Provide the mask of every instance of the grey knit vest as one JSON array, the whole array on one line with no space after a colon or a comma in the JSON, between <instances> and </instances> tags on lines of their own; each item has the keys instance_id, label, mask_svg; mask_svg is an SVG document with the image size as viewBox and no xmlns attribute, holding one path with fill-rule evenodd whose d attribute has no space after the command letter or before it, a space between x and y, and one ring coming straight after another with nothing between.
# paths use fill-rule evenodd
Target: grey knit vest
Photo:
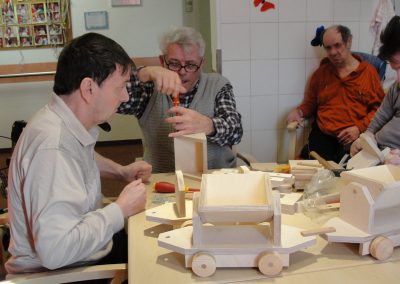
<instances>
[{"instance_id":1,"label":"grey knit vest","mask_svg":"<svg viewBox=\"0 0 400 284\"><path fill-rule=\"evenodd\" d=\"M170 115L166 112L172 105L172 101L170 96L159 94L153 94L142 117L139 120L139 124L143 133L144 160L150 163L153 168L153 173L168 172L172 172L175 170L174 152L173 138L169 138L168 134L175 131L171 125L163 121ZM211 74L202 73L200 77L200 82L197 91L189 108L197 111L202 114L212 118L214 115L214 108L216 95L221 88L230 81L218 74L210 73ZM208 164L208 169L227 168L236 167L236 158L230 147L226 146L220 146L214 143L207 142Z\"/></svg>"}]
</instances>

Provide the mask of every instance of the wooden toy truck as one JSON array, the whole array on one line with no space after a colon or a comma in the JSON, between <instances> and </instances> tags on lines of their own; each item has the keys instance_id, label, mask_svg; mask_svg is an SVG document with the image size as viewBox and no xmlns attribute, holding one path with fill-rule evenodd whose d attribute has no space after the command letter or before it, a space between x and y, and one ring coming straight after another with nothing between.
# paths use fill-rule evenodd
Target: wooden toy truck
<instances>
[{"instance_id":1,"label":"wooden toy truck","mask_svg":"<svg viewBox=\"0 0 400 284\"><path fill-rule=\"evenodd\" d=\"M303 237L300 233L301 229L281 224L280 199L278 194L272 194L269 176L261 172L247 172L247 173L213 174L204 174L202 180L201 191L194 194L193 203L193 226L185 227L160 234L158 240L160 246L185 255L185 266L191 268L196 275L203 277L211 276L215 272L217 267L258 267L263 274L270 276L274 276L280 273L283 267L289 266L289 254L316 244L316 236Z\"/></svg>"},{"instance_id":2,"label":"wooden toy truck","mask_svg":"<svg viewBox=\"0 0 400 284\"><path fill-rule=\"evenodd\" d=\"M370 254L378 260L384 260L388 258L392 255L394 247L400 245L400 167L392 165L383 165L374 167L344 172L340 174L346 185L341 191L340 196L340 205L339 217L332 218L324 225L336 228L336 232L324 234L324 237L330 242L360 243L359 254L364 255Z\"/></svg>"}]
</instances>

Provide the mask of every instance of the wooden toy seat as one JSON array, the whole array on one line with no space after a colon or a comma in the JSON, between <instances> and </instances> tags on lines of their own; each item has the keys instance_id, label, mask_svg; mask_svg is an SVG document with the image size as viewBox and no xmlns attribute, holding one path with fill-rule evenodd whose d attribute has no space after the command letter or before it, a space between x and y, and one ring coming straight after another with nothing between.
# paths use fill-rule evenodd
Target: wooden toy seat
<instances>
[{"instance_id":1,"label":"wooden toy seat","mask_svg":"<svg viewBox=\"0 0 400 284\"><path fill-rule=\"evenodd\" d=\"M269 176L261 172L250 172L245 174L235 173L227 175L213 174L203 175L201 190L202 194L199 203L199 215L203 223L234 222L262 222L271 218L274 212L271 187Z\"/></svg>"}]
</instances>

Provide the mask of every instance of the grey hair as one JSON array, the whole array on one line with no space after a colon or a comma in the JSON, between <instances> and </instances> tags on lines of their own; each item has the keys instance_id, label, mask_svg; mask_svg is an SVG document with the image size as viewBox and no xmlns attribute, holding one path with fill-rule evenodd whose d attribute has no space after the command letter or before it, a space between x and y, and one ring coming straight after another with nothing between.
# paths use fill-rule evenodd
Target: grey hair
<instances>
[{"instance_id":1,"label":"grey hair","mask_svg":"<svg viewBox=\"0 0 400 284\"><path fill-rule=\"evenodd\" d=\"M190 27L179 27L171 30L162 35L159 43L160 49L163 54L166 54L168 46L172 44L176 44L182 47L186 51L189 46L197 45L199 49L200 56L203 57L205 52L205 43L203 38L201 34L196 30Z\"/></svg>"},{"instance_id":2,"label":"grey hair","mask_svg":"<svg viewBox=\"0 0 400 284\"><path fill-rule=\"evenodd\" d=\"M323 44L323 39L324 35L327 30L334 29L339 33L341 34L342 39L344 43L347 43L352 36L351 32L349 28L343 25L334 25L325 30L321 33L321 41Z\"/></svg>"}]
</instances>

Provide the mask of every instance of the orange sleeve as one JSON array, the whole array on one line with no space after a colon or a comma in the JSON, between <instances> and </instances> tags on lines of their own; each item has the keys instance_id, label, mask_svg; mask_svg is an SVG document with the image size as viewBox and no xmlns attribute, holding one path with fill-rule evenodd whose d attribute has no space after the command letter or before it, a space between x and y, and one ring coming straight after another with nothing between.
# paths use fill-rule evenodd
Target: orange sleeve
<instances>
[{"instance_id":1,"label":"orange sleeve","mask_svg":"<svg viewBox=\"0 0 400 284\"><path fill-rule=\"evenodd\" d=\"M317 75L315 71L314 73L307 84L307 85L303 101L299 106L298 108L302 111L304 117L307 118L315 116L317 110L318 94L317 85L318 87L317 80Z\"/></svg>"}]
</instances>

